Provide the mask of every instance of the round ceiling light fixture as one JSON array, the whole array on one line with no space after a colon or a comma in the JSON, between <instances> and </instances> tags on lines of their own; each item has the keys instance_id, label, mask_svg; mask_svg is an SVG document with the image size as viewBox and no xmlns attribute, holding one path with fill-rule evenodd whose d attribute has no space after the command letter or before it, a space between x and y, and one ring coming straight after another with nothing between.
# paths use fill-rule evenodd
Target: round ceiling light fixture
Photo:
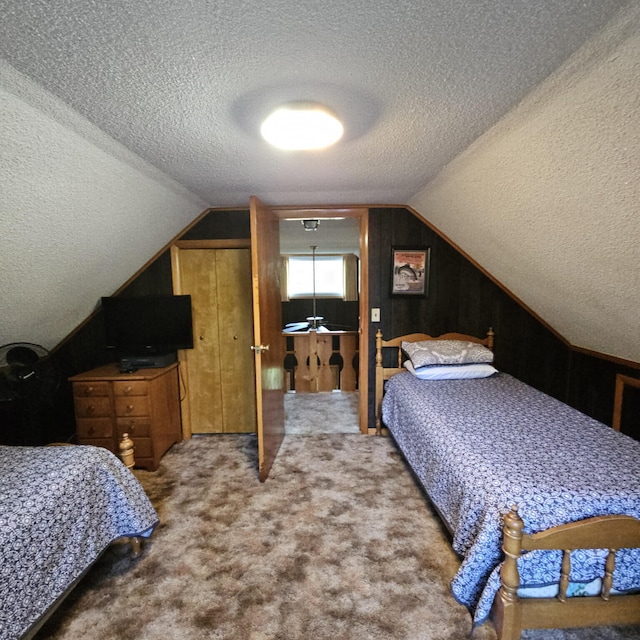
<instances>
[{"instance_id":1,"label":"round ceiling light fixture","mask_svg":"<svg viewBox=\"0 0 640 640\"><path fill-rule=\"evenodd\" d=\"M299 101L286 104L277 108L266 118L261 127L261 133L264 139L275 147L286 150L304 150L323 149L337 142L342 136L344 129L336 114L326 107L314 102Z\"/></svg>"}]
</instances>

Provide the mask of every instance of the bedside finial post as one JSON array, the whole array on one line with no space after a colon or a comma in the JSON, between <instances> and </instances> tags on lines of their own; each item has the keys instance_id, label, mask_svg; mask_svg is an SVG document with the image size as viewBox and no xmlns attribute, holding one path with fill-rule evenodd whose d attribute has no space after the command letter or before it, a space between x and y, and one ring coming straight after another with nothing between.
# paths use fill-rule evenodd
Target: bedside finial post
<instances>
[{"instance_id":1,"label":"bedside finial post","mask_svg":"<svg viewBox=\"0 0 640 640\"><path fill-rule=\"evenodd\" d=\"M134 447L133 442L130 438L128 433L123 433L122 437L119 443L119 456L125 466L130 469L133 468L135 463L134 458Z\"/></svg>"}]
</instances>

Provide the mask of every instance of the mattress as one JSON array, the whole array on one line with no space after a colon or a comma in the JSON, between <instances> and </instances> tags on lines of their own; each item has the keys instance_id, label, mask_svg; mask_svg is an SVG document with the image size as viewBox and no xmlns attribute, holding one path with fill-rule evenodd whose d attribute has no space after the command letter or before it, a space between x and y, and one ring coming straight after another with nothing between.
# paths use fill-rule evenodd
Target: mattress
<instances>
[{"instance_id":1,"label":"mattress","mask_svg":"<svg viewBox=\"0 0 640 640\"><path fill-rule=\"evenodd\" d=\"M88 446L37 447L0 447L0 640L10 640L21 637L95 561L111 542L121 537L150 536L158 521L157 514L138 481L116 456L106 449Z\"/></svg>"},{"instance_id":2,"label":"mattress","mask_svg":"<svg viewBox=\"0 0 640 640\"><path fill-rule=\"evenodd\" d=\"M406 371L388 380L382 406L383 419L403 454L452 534L454 550L461 556L461 565L451 584L454 597L472 611L476 625L486 620L499 585L498 569L501 561L502 517L516 504L528 534L597 515L624 514L640 518L640 443L502 372L484 379L431 381L420 380ZM561 557L556 552L536 551L525 555L519 562L523 587L535 590L558 580ZM640 549L619 550L613 588L625 592L640 590ZM571 581L576 584L588 584L602 575L605 550L577 552L572 559Z\"/></svg>"}]
</instances>

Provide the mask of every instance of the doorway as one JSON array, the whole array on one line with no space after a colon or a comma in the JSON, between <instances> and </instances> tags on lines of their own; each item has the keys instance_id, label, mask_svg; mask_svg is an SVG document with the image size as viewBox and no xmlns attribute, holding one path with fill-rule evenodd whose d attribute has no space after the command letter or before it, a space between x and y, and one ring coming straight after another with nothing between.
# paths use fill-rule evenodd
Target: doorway
<instances>
[{"instance_id":1,"label":"doorway","mask_svg":"<svg viewBox=\"0 0 640 640\"><path fill-rule=\"evenodd\" d=\"M298 374L299 385L304 392L299 394L299 402L289 392L284 399L289 414L307 412L306 423L310 429L314 423L313 415L337 415L340 420L326 421L322 429L350 433L368 433L368 251L368 208L284 208L273 209L280 219L280 242L282 255L311 256L315 254L321 259L328 256L353 256L359 265L357 281L357 297L304 296L283 302L283 326L299 325L293 330L302 334L309 333L305 324L311 317L320 328L311 340L317 336L320 349L327 351L323 356L318 352L318 370L309 373L309 363L315 364L315 359L303 358L302 366L308 368ZM289 369L289 379L285 381L285 389L294 390L293 371ZM310 388L308 379L321 381L321 390ZM340 340L347 344L353 342L352 350L340 346ZM351 388L349 379L357 376L357 385ZM343 378L346 384L347 391L340 389ZM304 220L314 222L305 226ZM287 338L290 348L294 342ZM305 230L308 225L316 230ZM294 359L288 363L300 364ZM302 335L298 342L304 343Z\"/></svg>"}]
</instances>

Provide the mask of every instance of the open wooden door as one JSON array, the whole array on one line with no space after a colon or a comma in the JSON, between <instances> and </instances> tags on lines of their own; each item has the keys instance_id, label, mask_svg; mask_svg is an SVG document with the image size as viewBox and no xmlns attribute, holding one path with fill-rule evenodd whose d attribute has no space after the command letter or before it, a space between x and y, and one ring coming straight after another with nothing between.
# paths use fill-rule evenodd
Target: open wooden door
<instances>
[{"instance_id":1,"label":"open wooden door","mask_svg":"<svg viewBox=\"0 0 640 640\"><path fill-rule=\"evenodd\" d=\"M254 332L256 391L257 424L260 482L266 480L284 437L284 344L281 315L279 217L253 195L250 201L252 276Z\"/></svg>"}]
</instances>

